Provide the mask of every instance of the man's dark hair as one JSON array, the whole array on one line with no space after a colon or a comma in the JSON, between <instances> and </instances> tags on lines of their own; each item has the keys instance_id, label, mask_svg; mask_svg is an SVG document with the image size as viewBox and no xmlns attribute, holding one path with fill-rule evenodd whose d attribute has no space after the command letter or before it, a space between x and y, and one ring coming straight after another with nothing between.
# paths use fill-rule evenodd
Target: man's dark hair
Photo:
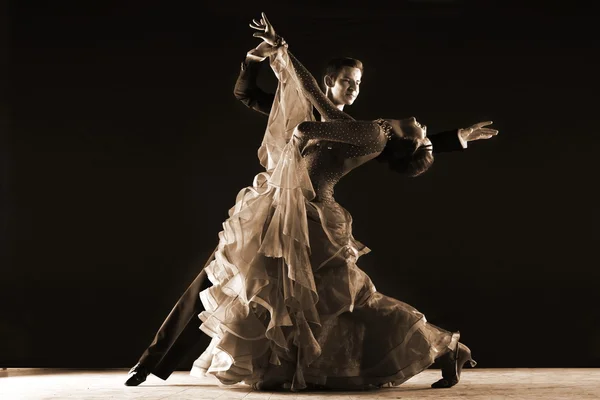
<instances>
[{"instance_id":1,"label":"man's dark hair","mask_svg":"<svg viewBox=\"0 0 600 400\"><path fill-rule=\"evenodd\" d=\"M343 67L347 67L358 68L362 74L364 73L363 66L362 62L357 59L346 57L336 58L329 60L324 70L322 78L329 76L335 78Z\"/></svg>"}]
</instances>

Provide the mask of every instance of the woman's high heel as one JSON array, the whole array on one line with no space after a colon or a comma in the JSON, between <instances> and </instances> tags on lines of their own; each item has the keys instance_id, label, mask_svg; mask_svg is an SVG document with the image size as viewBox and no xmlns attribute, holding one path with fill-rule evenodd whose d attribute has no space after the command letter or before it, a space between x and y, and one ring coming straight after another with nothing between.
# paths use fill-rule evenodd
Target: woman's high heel
<instances>
[{"instance_id":1,"label":"woman's high heel","mask_svg":"<svg viewBox=\"0 0 600 400\"><path fill-rule=\"evenodd\" d=\"M460 381L460 377L464 364L468 362L471 367L475 367L477 363L472 358L470 349L462 343L458 343L456 347L455 351L443 355L444 359L440 359L442 370L442 379L439 380L431 385L432 388L449 388L455 385Z\"/></svg>"}]
</instances>

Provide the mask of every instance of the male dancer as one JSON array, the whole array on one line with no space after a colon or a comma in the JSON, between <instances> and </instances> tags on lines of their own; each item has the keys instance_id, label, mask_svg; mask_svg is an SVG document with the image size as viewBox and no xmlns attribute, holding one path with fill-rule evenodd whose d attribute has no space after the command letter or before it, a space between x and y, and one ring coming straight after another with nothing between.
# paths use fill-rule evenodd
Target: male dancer
<instances>
[{"instance_id":1,"label":"male dancer","mask_svg":"<svg viewBox=\"0 0 600 400\"><path fill-rule=\"evenodd\" d=\"M130 371L125 385L136 386L144 382L150 373L164 380L168 378L184 358L190 356L192 352L197 352L193 356L197 359L203 350L198 345L203 334L199 329L200 323L198 316L203 309L199 293L209 285L204 268L214 259L214 251L198 275L178 301L157 332L153 341L143 354L136 365ZM248 52L235 85L234 96L248 107L263 114L269 115L275 94L268 93L259 88L256 82L261 64L275 49L263 43L256 48ZM328 64L323 79L326 95L340 111L347 105L352 105L358 96L363 72L363 65L359 60L348 58L332 59ZM497 134L496 130L483 127L492 122L483 122L466 129L454 130L430 136L435 152L462 150L466 147L468 141L488 138ZM321 119L319 115L315 112L316 119Z\"/></svg>"}]
</instances>

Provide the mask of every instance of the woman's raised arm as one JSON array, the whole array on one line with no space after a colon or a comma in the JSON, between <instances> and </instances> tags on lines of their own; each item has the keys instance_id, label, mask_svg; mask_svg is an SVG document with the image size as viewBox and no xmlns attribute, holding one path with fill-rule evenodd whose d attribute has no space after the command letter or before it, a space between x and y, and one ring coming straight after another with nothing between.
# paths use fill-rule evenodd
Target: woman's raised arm
<instances>
[{"instance_id":1,"label":"woman's raised arm","mask_svg":"<svg viewBox=\"0 0 600 400\"><path fill-rule=\"evenodd\" d=\"M321 90L316 80L308 70L288 51L289 58L299 79L299 82L305 95L325 120L354 120L353 118L335 106L325 95ZM286 45L285 41L276 32L264 13L261 13L262 17L259 21L253 20L249 27L259 31L253 34L254 37L258 37L262 39L271 46L279 46Z\"/></svg>"}]
</instances>

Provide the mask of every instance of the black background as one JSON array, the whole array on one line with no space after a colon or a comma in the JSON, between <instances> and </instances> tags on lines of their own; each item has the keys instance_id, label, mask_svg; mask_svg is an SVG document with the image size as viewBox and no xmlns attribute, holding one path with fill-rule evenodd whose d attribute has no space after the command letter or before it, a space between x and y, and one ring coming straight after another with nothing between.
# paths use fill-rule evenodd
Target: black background
<instances>
[{"instance_id":1,"label":"black background","mask_svg":"<svg viewBox=\"0 0 600 400\"><path fill-rule=\"evenodd\" d=\"M267 119L245 108L231 93L245 52L259 43L247 23L264 11L295 54L316 76L331 56L351 56L363 60L365 68L360 97L347 111L357 119L416 116L433 133L491 119L501 135L490 140L472 143L466 152L438 155L432 169L417 179L402 178L375 161L350 174L337 186L336 199L354 215L354 236L374 250L358 263L370 274L379 291L405 301L425 313L431 323L460 332L482 367L600 367L599 235L598 169L595 159L598 146L598 48L593 35L598 18L588 6L547 2L440 1L346 2L174 2L105 0L100 2L13 3L10 13L10 132L3 144L3 222L7 235L0 287L0 364L4 366L127 367L134 364L181 293L217 244L217 235L238 190L248 185L261 169L256 154ZM274 91L275 80L266 65L260 80L264 88Z\"/></svg>"}]
</instances>

